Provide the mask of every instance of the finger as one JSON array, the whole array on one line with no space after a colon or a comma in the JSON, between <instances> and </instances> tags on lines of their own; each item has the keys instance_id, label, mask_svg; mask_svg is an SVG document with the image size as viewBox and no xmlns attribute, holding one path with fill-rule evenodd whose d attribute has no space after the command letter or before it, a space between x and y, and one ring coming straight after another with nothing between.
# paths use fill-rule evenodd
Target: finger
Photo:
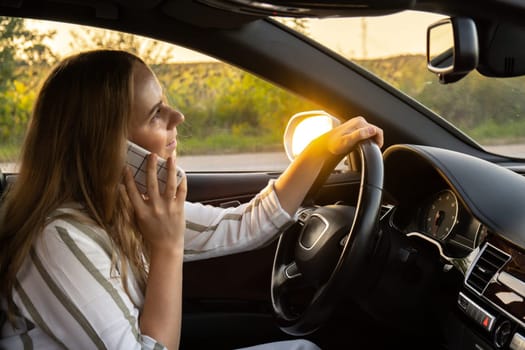
<instances>
[{"instance_id":1,"label":"finger","mask_svg":"<svg viewBox=\"0 0 525 350\"><path fill-rule=\"evenodd\" d=\"M151 153L148 157L147 161L146 184L147 189L147 193L150 198L154 197L158 195L158 191L157 168L157 161L158 163L157 154Z\"/></svg>"},{"instance_id":2,"label":"finger","mask_svg":"<svg viewBox=\"0 0 525 350\"><path fill-rule=\"evenodd\" d=\"M353 131L343 136L341 142L341 146L339 147L338 154L344 154L348 153L355 148L358 143L365 139L369 138L368 133L371 131L366 127L364 128L360 128Z\"/></svg>"},{"instance_id":3,"label":"finger","mask_svg":"<svg viewBox=\"0 0 525 350\"><path fill-rule=\"evenodd\" d=\"M370 124L367 125L359 130L359 134L360 140L357 142L359 142L366 139L371 139L380 147L382 147L384 142L383 137L383 131L382 129Z\"/></svg>"},{"instance_id":4,"label":"finger","mask_svg":"<svg viewBox=\"0 0 525 350\"><path fill-rule=\"evenodd\" d=\"M177 187L175 199L178 205L183 205L185 200L186 200L187 190L187 180L186 175L183 175L180 185Z\"/></svg>"},{"instance_id":5,"label":"finger","mask_svg":"<svg viewBox=\"0 0 525 350\"><path fill-rule=\"evenodd\" d=\"M363 127L343 135L338 143L334 148L335 150L334 154L343 154L348 153L360 142L367 139L376 137L378 132L377 128L374 126L368 124Z\"/></svg>"},{"instance_id":6,"label":"finger","mask_svg":"<svg viewBox=\"0 0 525 350\"><path fill-rule=\"evenodd\" d=\"M165 198L172 199L176 196L177 186L176 184L177 180L177 172L175 164L173 157L169 157L166 162L167 167L168 171L167 172L167 179L166 186L164 194L163 194Z\"/></svg>"},{"instance_id":7,"label":"finger","mask_svg":"<svg viewBox=\"0 0 525 350\"><path fill-rule=\"evenodd\" d=\"M378 127L376 127L376 135L374 136L374 140L380 148L383 147L384 141L384 134L382 129Z\"/></svg>"},{"instance_id":8,"label":"finger","mask_svg":"<svg viewBox=\"0 0 525 350\"><path fill-rule=\"evenodd\" d=\"M130 168L127 165L124 171L124 183L126 191L127 194L132 204L135 208L143 204L143 200L141 194L138 189L137 187Z\"/></svg>"},{"instance_id":9,"label":"finger","mask_svg":"<svg viewBox=\"0 0 525 350\"><path fill-rule=\"evenodd\" d=\"M364 127L368 125L368 123L364 117L360 116L357 116L352 118L343 124L342 125L347 132L347 133L352 132L357 129L363 128Z\"/></svg>"}]
</instances>

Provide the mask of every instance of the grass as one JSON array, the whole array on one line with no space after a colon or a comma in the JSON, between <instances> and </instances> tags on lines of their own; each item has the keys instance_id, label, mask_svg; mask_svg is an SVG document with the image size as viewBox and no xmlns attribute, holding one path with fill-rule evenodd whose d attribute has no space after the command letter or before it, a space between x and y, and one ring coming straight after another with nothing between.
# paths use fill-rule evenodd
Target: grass
<instances>
[{"instance_id":1,"label":"grass","mask_svg":"<svg viewBox=\"0 0 525 350\"><path fill-rule=\"evenodd\" d=\"M525 143L525 120L516 120L506 123L498 123L494 121L489 121L477 126L471 130L466 130L466 133L481 144L488 145L513 144L518 143Z\"/></svg>"},{"instance_id":2,"label":"grass","mask_svg":"<svg viewBox=\"0 0 525 350\"><path fill-rule=\"evenodd\" d=\"M18 161L19 157L19 153L21 145L20 143L6 143L8 144L4 144L0 145L0 162L14 162Z\"/></svg>"},{"instance_id":3,"label":"grass","mask_svg":"<svg viewBox=\"0 0 525 350\"><path fill-rule=\"evenodd\" d=\"M230 134L217 134L202 138L189 138L179 137L178 153L182 155L203 154L245 153L250 152L279 151L283 151L282 140L277 140L271 136L255 136L243 135L234 137Z\"/></svg>"},{"instance_id":4,"label":"grass","mask_svg":"<svg viewBox=\"0 0 525 350\"><path fill-rule=\"evenodd\" d=\"M183 134L179 138L179 142L178 153L182 155L213 154L260 152L283 151L282 139L275 135L264 135L260 136L244 135L233 135L227 132L222 132L203 138L185 138ZM470 130L466 130L466 133L481 144L486 145L493 145L519 143L525 143L525 120L518 120L507 123L497 123L493 121L489 121L477 126ZM15 162L18 160L20 144L12 142L0 145L0 162Z\"/></svg>"},{"instance_id":5,"label":"grass","mask_svg":"<svg viewBox=\"0 0 525 350\"><path fill-rule=\"evenodd\" d=\"M229 134L218 134L204 138L184 138L184 136L179 136L178 154L183 155L212 154L243 153L281 151L283 150L282 142L270 136L239 136L233 137ZM4 144L0 146L0 163L9 163L18 161L20 144Z\"/></svg>"}]
</instances>

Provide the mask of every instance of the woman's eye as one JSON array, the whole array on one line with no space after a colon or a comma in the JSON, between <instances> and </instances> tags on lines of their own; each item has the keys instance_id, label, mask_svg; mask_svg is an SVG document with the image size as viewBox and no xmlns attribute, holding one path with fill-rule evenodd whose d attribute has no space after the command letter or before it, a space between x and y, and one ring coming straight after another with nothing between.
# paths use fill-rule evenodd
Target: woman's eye
<instances>
[{"instance_id":1,"label":"woman's eye","mask_svg":"<svg viewBox=\"0 0 525 350\"><path fill-rule=\"evenodd\" d=\"M156 108L153 113L152 116L152 120L154 120L158 119L161 115L161 108Z\"/></svg>"}]
</instances>

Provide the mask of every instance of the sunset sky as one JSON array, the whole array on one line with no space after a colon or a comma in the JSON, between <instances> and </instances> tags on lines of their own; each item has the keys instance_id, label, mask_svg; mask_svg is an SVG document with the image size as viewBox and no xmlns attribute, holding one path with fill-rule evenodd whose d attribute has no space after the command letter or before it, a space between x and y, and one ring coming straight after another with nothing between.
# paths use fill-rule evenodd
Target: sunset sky
<instances>
[{"instance_id":1,"label":"sunset sky","mask_svg":"<svg viewBox=\"0 0 525 350\"><path fill-rule=\"evenodd\" d=\"M373 58L389 56L401 53L425 53L426 47L426 29L428 25L435 22L444 16L425 13L405 12L393 15L376 17L366 17L365 22L365 30L363 30L363 20L359 18L351 18L311 20L309 26L312 37L321 42L333 50L346 56L354 58L365 58L362 51L366 51L366 58ZM362 39L364 31L366 35L366 42L364 47Z\"/></svg>"}]
</instances>

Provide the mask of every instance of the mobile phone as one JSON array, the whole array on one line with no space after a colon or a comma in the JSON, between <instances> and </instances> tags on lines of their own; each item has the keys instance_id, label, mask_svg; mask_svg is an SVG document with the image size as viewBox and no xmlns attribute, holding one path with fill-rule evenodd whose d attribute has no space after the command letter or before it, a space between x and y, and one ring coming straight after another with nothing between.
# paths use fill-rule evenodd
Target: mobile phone
<instances>
[{"instance_id":1,"label":"mobile phone","mask_svg":"<svg viewBox=\"0 0 525 350\"><path fill-rule=\"evenodd\" d=\"M138 189L142 194L147 192L146 180L147 166L147 157L151 152L128 140L127 155L127 163L131 170ZM167 176L167 167L165 159L158 157L157 164L157 174L159 190L160 194L164 192L166 186ZM180 167L176 166L176 184L179 185L184 175L184 171Z\"/></svg>"}]
</instances>

